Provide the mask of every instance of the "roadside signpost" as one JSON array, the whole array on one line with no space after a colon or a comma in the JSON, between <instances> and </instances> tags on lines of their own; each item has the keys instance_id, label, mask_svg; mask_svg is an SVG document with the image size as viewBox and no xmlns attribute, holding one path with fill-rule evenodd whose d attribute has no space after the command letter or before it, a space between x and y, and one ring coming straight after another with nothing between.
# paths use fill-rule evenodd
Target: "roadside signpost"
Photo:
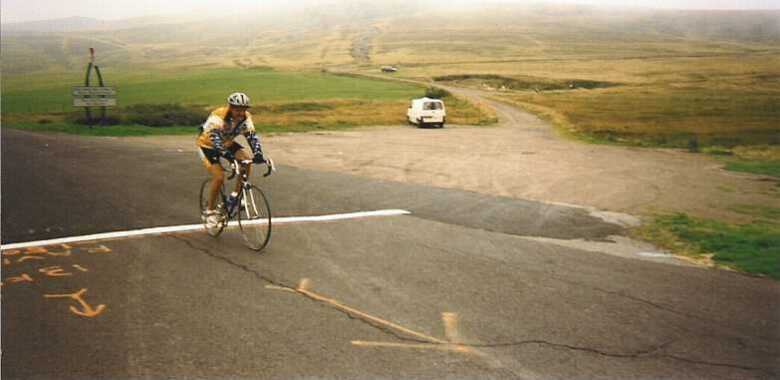
<instances>
[{"instance_id":1,"label":"roadside signpost","mask_svg":"<svg viewBox=\"0 0 780 380\"><path fill-rule=\"evenodd\" d=\"M105 124L106 118L106 108L117 106L116 96L116 92L113 88L105 86L103 80L99 67L95 62L94 48L90 48L90 61L87 68L84 86L75 86L72 88L73 102L73 107L84 107L87 122L91 128L94 123L90 107L100 107L101 111L101 125ZM90 77L93 67L97 75L99 86L90 86Z\"/></svg>"},{"instance_id":2,"label":"roadside signpost","mask_svg":"<svg viewBox=\"0 0 780 380\"><path fill-rule=\"evenodd\" d=\"M72 90L73 98L73 105L76 107L109 107L116 106L116 93L114 89L109 87L96 87L74 86Z\"/></svg>"}]
</instances>

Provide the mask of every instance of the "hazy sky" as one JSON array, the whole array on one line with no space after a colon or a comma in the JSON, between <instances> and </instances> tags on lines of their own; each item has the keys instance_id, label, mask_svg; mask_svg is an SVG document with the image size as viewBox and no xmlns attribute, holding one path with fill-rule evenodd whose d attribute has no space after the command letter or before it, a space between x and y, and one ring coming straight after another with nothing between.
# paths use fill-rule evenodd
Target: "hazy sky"
<instances>
[{"instance_id":1,"label":"hazy sky","mask_svg":"<svg viewBox=\"0 0 780 380\"><path fill-rule=\"evenodd\" d=\"M115 19L144 16L186 14L197 12L207 13L260 9L276 1L262 0L231 0L226 2L219 0L170 0L166 1L152 0L1 0L0 5L2 22L13 22L50 19L79 16L107 19ZM529 3L547 2L634 6L669 9L780 9L780 0L540 0L460 0L464 2L482 3L489 2L524 2ZM297 0L290 0L287 4L296 4Z\"/></svg>"}]
</instances>

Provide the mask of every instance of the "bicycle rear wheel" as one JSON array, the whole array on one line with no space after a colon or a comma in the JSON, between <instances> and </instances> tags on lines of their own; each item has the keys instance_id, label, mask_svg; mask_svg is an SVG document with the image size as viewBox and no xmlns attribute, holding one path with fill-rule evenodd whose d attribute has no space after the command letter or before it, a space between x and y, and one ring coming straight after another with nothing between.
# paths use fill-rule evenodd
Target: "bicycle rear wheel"
<instances>
[{"instance_id":1,"label":"bicycle rear wheel","mask_svg":"<svg viewBox=\"0 0 780 380\"><path fill-rule=\"evenodd\" d=\"M203 183L200 190L200 198L199 207L202 222L206 231L210 236L215 237L221 234L227 224L227 219L224 213L224 206L223 202L224 198L224 184L221 188L216 200L215 209L220 212L219 221L216 225L211 226L207 223L206 216L206 211L208 206L209 190L212 179L206 179Z\"/></svg>"},{"instance_id":2,"label":"bicycle rear wheel","mask_svg":"<svg viewBox=\"0 0 780 380\"><path fill-rule=\"evenodd\" d=\"M242 198L240 208L238 214L238 220L241 232L244 237L246 245L250 248L256 251L261 251L268 244L271 234L271 213L269 203L261 189L255 186L251 186L242 190Z\"/></svg>"}]
</instances>

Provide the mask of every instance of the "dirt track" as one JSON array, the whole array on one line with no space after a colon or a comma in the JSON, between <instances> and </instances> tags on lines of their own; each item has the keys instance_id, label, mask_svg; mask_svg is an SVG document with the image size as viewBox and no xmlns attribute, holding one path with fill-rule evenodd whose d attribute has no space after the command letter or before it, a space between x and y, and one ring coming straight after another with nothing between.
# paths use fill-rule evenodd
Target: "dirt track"
<instances>
[{"instance_id":1,"label":"dirt track","mask_svg":"<svg viewBox=\"0 0 780 380\"><path fill-rule=\"evenodd\" d=\"M305 168L349 173L388 180L403 181L519 198L573 204L639 215L657 211L677 211L699 216L739 220L741 216L727 209L736 204L780 205L780 200L772 195L774 183L761 176L729 172L722 169L722 164L704 155L665 149L633 148L587 144L566 140L557 136L550 125L516 108L481 98L497 109L500 123L494 127L448 126L444 129L427 129L388 127L375 127L351 131L270 136L265 139L266 148L279 163ZM460 90L465 96L478 97L477 93Z\"/></svg>"},{"instance_id":2,"label":"dirt track","mask_svg":"<svg viewBox=\"0 0 780 380\"><path fill-rule=\"evenodd\" d=\"M382 179L469 190L482 193L550 202L571 204L641 216L653 212L685 212L695 216L720 218L728 220L744 220L745 216L728 210L736 204L780 205L780 199L773 195L775 182L767 177L724 171L720 162L704 155L675 150L592 145L564 139L556 135L550 125L534 116L510 106L481 98L478 92L458 90L463 95L479 98L497 109L500 124L491 127L457 126L449 125L443 129L419 129L414 127L380 126L341 132L325 132L264 136L265 150L280 164L309 169L347 173ZM162 144L184 149L194 149L190 137L163 137L154 139Z\"/></svg>"}]
</instances>

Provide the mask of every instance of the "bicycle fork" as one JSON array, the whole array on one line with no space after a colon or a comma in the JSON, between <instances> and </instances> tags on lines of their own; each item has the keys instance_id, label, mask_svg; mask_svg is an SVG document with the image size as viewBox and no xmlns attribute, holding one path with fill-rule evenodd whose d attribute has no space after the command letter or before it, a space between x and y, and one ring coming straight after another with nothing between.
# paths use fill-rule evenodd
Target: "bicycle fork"
<instances>
[{"instance_id":1,"label":"bicycle fork","mask_svg":"<svg viewBox=\"0 0 780 380\"><path fill-rule=\"evenodd\" d=\"M246 216L250 219L258 217L259 213L257 209L257 204L252 191L252 185L246 183L242 191L242 205L244 209Z\"/></svg>"}]
</instances>

